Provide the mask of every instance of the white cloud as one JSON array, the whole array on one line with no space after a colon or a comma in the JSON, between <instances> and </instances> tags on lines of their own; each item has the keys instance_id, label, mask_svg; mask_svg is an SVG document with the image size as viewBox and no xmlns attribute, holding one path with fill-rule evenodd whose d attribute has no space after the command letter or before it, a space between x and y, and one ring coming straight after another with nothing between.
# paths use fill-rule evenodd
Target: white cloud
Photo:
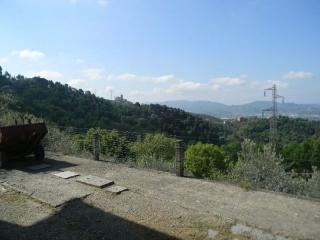
<instances>
[{"instance_id":1,"label":"white cloud","mask_svg":"<svg viewBox=\"0 0 320 240\"><path fill-rule=\"evenodd\" d=\"M103 97L110 98L111 92L110 90L113 90L112 95L115 96L121 93L127 98L132 101L162 101L170 99L190 99L195 100L204 99L208 100L217 99L233 92L232 88L245 84L247 81L247 76L243 75L231 77L226 76L220 77L205 81L200 81L186 80L179 78L172 74L154 75L140 75L132 73L112 74L107 75L104 71L97 71L100 75L101 80L106 80L108 86L98 90L98 94ZM92 71L86 71L86 74L94 72ZM90 79L87 77L82 77L85 79Z\"/></svg>"},{"instance_id":2,"label":"white cloud","mask_svg":"<svg viewBox=\"0 0 320 240\"><path fill-rule=\"evenodd\" d=\"M176 79L174 75L170 74L171 75L154 76L136 75L137 74L127 73L123 73L125 74L114 75L112 74L107 76L107 79L110 80L132 81L142 82L157 83L161 83L176 82L179 80L177 79Z\"/></svg>"},{"instance_id":3,"label":"white cloud","mask_svg":"<svg viewBox=\"0 0 320 240\"><path fill-rule=\"evenodd\" d=\"M44 57L46 55L42 52L38 51L34 51L27 49L23 49L25 50L17 51L12 51L12 54L19 57L19 58L35 60L38 60Z\"/></svg>"},{"instance_id":4,"label":"white cloud","mask_svg":"<svg viewBox=\"0 0 320 240\"><path fill-rule=\"evenodd\" d=\"M164 75L159 77L158 77L153 80L157 83L164 83L176 81L176 79L174 75Z\"/></svg>"},{"instance_id":5,"label":"white cloud","mask_svg":"<svg viewBox=\"0 0 320 240\"><path fill-rule=\"evenodd\" d=\"M80 87L87 83L87 81L83 79L72 79L68 81L68 85L72 86L73 87Z\"/></svg>"},{"instance_id":6,"label":"white cloud","mask_svg":"<svg viewBox=\"0 0 320 240\"><path fill-rule=\"evenodd\" d=\"M273 84L277 84L275 85L279 88L287 88L289 84L287 82L279 81L269 81L267 82L271 85Z\"/></svg>"},{"instance_id":7,"label":"white cloud","mask_svg":"<svg viewBox=\"0 0 320 240\"><path fill-rule=\"evenodd\" d=\"M189 81L180 80L179 82L170 86L169 87L166 91L168 93L179 93L188 91L192 91L203 90L207 88L207 84L197 82Z\"/></svg>"},{"instance_id":8,"label":"white cloud","mask_svg":"<svg viewBox=\"0 0 320 240\"><path fill-rule=\"evenodd\" d=\"M108 6L108 5L110 1L108 0L86 0L88 1L80 0L67 0L65 1L71 4L74 4L75 5L79 3L83 3L96 4L101 7L105 7Z\"/></svg>"},{"instance_id":9,"label":"white cloud","mask_svg":"<svg viewBox=\"0 0 320 240\"><path fill-rule=\"evenodd\" d=\"M212 79L211 82L212 83L220 85L231 86L235 86L244 84L246 81L243 76L239 77L221 77Z\"/></svg>"},{"instance_id":10,"label":"white cloud","mask_svg":"<svg viewBox=\"0 0 320 240\"><path fill-rule=\"evenodd\" d=\"M66 1L72 4L75 4L79 1L77 0L68 0Z\"/></svg>"},{"instance_id":11,"label":"white cloud","mask_svg":"<svg viewBox=\"0 0 320 240\"><path fill-rule=\"evenodd\" d=\"M286 82L280 81L268 80L266 81L254 81L250 83L250 87L253 89L257 89L261 90L272 87L273 84L276 84L277 88L286 88L290 85Z\"/></svg>"},{"instance_id":12,"label":"white cloud","mask_svg":"<svg viewBox=\"0 0 320 240\"><path fill-rule=\"evenodd\" d=\"M120 75L108 75L107 79L108 78L110 80L115 79L120 80L131 81L136 79L136 75L132 74L122 74Z\"/></svg>"},{"instance_id":13,"label":"white cloud","mask_svg":"<svg viewBox=\"0 0 320 240\"><path fill-rule=\"evenodd\" d=\"M166 92L162 89L158 88L152 88L154 89L144 90L132 90L128 92L128 95L131 97L138 97L138 99L142 97L156 97L163 96L168 93Z\"/></svg>"},{"instance_id":14,"label":"white cloud","mask_svg":"<svg viewBox=\"0 0 320 240\"><path fill-rule=\"evenodd\" d=\"M0 64L3 64L7 62L8 60L8 58L4 57L2 58L0 58Z\"/></svg>"},{"instance_id":15,"label":"white cloud","mask_svg":"<svg viewBox=\"0 0 320 240\"><path fill-rule=\"evenodd\" d=\"M99 80L105 78L104 74L104 70L100 68L89 68L82 71L82 72L85 78L87 78L91 80Z\"/></svg>"},{"instance_id":16,"label":"white cloud","mask_svg":"<svg viewBox=\"0 0 320 240\"><path fill-rule=\"evenodd\" d=\"M107 0L98 0L97 2L99 6L104 7L106 7L109 3L109 1Z\"/></svg>"},{"instance_id":17,"label":"white cloud","mask_svg":"<svg viewBox=\"0 0 320 240\"><path fill-rule=\"evenodd\" d=\"M104 90L105 91L101 93L102 96L108 99L113 99L115 96L115 92L114 87L110 86L105 86Z\"/></svg>"},{"instance_id":18,"label":"white cloud","mask_svg":"<svg viewBox=\"0 0 320 240\"><path fill-rule=\"evenodd\" d=\"M290 71L282 76L284 77L282 78L290 80L293 79L309 79L313 77L313 74L311 72L301 71Z\"/></svg>"},{"instance_id":19,"label":"white cloud","mask_svg":"<svg viewBox=\"0 0 320 240\"><path fill-rule=\"evenodd\" d=\"M152 90L152 94L167 94L200 93L209 93L215 91L219 89L223 86L236 86L244 84L246 76L234 77L224 77L216 78L204 83L200 82L186 80L182 80L177 78L172 74L155 77L156 76L149 76L130 74L123 74L119 75L110 75L106 78L110 80L134 81L138 81L151 83L156 84L165 84L166 88L164 89L155 88ZM149 95L150 91L145 91L135 90L130 92L131 95Z\"/></svg>"},{"instance_id":20,"label":"white cloud","mask_svg":"<svg viewBox=\"0 0 320 240\"><path fill-rule=\"evenodd\" d=\"M64 75L63 74L59 72L55 71L41 70L43 71L36 72L31 75L33 76L37 76L51 80L53 79L60 78Z\"/></svg>"},{"instance_id":21,"label":"white cloud","mask_svg":"<svg viewBox=\"0 0 320 240\"><path fill-rule=\"evenodd\" d=\"M84 59L80 58L76 58L75 61L77 63L81 64L85 62Z\"/></svg>"},{"instance_id":22,"label":"white cloud","mask_svg":"<svg viewBox=\"0 0 320 240\"><path fill-rule=\"evenodd\" d=\"M211 87L213 90L217 90L221 88L223 86L237 86L242 85L247 82L245 81L246 75L242 75L239 77L220 77L212 79L210 82L212 84Z\"/></svg>"},{"instance_id":23,"label":"white cloud","mask_svg":"<svg viewBox=\"0 0 320 240\"><path fill-rule=\"evenodd\" d=\"M105 88L105 92L109 93L109 92L114 90L114 88L110 86L106 86Z\"/></svg>"},{"instance_id":24,"label":"white cloud","mask_svg":"<svg viewBox=\"0 0 320 240\"><path fill-rule=\"evenodd\" d=\"M265 82L259 81L253 81L251 82L250 83L250 87L253 89L264 89L265 87L264 88Z\"/></svg>"}]
</instances>

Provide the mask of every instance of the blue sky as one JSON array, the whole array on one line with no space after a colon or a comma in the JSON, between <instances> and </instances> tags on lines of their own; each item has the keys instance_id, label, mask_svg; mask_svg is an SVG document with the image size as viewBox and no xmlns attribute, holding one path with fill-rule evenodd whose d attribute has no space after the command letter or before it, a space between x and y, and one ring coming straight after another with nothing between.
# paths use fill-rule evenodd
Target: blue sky
<instances>
[{"instance_id":1,"label":"blue sky","mask_svg":"<svg viewBox=\"0 0 320 240\"><path fill-rule=\"evenodd\" d=\"M308 103L320 103L320 0L253 0L249 1L235 0L231 1L225 0L56 0L0 0L0 65L13 75L22 74L26 76L41 76L93 92L106 98L119 95L123 93L124 97L132 101L147 102L182 99L195 100L208 100L231 104L245 103L257 100L265 100L262 89L277 83L281 94L285 96L287 102Z\"/></svg>"}]
</instances>

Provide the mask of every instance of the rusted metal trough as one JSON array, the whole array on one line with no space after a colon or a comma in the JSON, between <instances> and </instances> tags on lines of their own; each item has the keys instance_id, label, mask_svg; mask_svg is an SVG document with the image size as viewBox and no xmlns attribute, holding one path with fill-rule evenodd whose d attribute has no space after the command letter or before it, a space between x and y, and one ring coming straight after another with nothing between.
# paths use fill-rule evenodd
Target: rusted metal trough
<instances>
[{"instance_id":1,"label":"rusted metal trough","mask_svg":"<svg viewBox=\"0 0 320 240\"><path fill-rule=\"evenodd\" d=\"M43 146L41 144L41 140L44 138L48 131L45 123L32 123L34 124L17 125L2 127L0 127L0 169L5 163L5 162L13 158L34 154L36 160L40 161L44 160L45 155Z\"/></svg>"}]
</instances>

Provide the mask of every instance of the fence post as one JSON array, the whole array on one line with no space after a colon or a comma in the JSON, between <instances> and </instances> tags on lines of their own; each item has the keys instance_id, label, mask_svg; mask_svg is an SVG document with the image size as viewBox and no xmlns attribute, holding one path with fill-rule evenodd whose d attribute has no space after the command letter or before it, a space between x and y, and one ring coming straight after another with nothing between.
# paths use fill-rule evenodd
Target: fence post
<instances>
[{"instance_id":1,"label":"fence post","mask_svg":"<svg viewBox=\"0 0 320 240\"><path fill-rule=\"evenodd\" d=\"M176 151L175 155L176 157L176 176L183 177L184 175L184 153L182 145L182 140L178 140L177 138L175 146Z\"/></svg>"},{"instance_id":2,"label":"fence post","mask_svg":"<svg viewBox=\"0 0 320 240\"><path fill-rule=\"evenodd\" d=\"M95 160L99 160L100 149L99 146L100 145L99 142L99 136L96 132L93 136L93 152L94 158Z\"/></svg>"}]
</instances>

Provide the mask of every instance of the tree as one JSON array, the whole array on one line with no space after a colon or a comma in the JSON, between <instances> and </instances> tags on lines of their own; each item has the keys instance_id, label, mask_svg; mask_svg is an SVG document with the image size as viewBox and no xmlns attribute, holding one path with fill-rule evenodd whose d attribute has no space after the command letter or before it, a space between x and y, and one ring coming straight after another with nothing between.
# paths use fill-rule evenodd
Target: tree
<instances>
[{"instance_id":1,"label":"tree","mask_svg":"<svg viewBox=\"0 0 320 240\"><path fill-rule=\"evenodd\" d=\"M239 142L233 141L231 142L230 142L221 146L222 149L226 155L227 156L226 160L227 166L231 168L237 163L238 159L238 154L241 150L241 145Z\"/></svg>"},{"instance_id":2,"label":"tree","mask_svg":"<svg viewBox=\"0 0 320 240\"><path fill-rule=\"evenodd\" d=\"M282 150L282 154L284 158L284 166L285 166L287 170L293 170L293 169L300 172L307 169L310 169L310 166L306 166L307 161L305 160L304 155L304 149L302 144L295 143L291 143L286 145L285 145Z\"/></svg>"},{"instance_id":3,"label":"tree","mask_svg":"<svg viewBox=\"0 0 320 240\"><path fill-rule=\"evenodd\" d=\"M282 158L278 156L273 148L270 144L264 145L261 150L253 141L246 139L242 144L242 148L239 156L239 160L236 166L233 170L233 173L238 176L239 180L243 181L247 181L255 187L262 188L274 191L279 191L283 192L299 194L303 193L305 186L305 181L292 173L286 172L282 164L283 160Z\"/></svg>"},{"instance_id":4,"label":"tree","mask_svg":"<svg viewBox=\"0 0 320 240\"><path fill-rule=\"evenodd\" d=\"M225 160L225 156L222 150L218 146L211 144L204 144L199 142L188 147L185 153L185 166L187 170L191 171L194 176L199 177L209 177L216 172L224 172L227 168Z\"/></svg>"},{"instance_id":5,"label":"tree","mask_svg":"<svg viewBox=\"0 0 320 240\"><path fill-rule=\"evenodd\" d=\"M3 92L0 89L0 113L1 111L5 111L7 110L13 105L16 103L14 96L11 94L10 94Z\"/></svg>"},{"instance_id":6,"label":"tree","mask_svg":"<svg viewBox=\"0 0 320 240\"><path fill-rule=\"evenodd\" d=\"M153 160L162 162L163 161L168 162L172 162L174 161L175 153L175 144L174 139L166 137L164 134L147 134L144 138L139 140L132 144L130 148L137 162L138 161L153 161Z\"/></svg>"},{"instance_id":7,"label":"tree","mask_svg":"<svg viewBox=\"0 0 320 240\"><path fill-rule=\"evenodd\" d=\"M118 161L125 161L129 156L129 147L128 140L123 136L121 136L117 130L108 131L108 130L97 128L90 128L85 135L76 135L73 140L79 150L83 150L93 152L93 141L96 136L99 140L99 148L101 153L110 157L114 157Z\"/></svg>"},{"instance_id":8,"label":"tree","mask_svg":"<svg viewBox=\"0 0 320 240\"><path fill-rule=\"evenodd\" d=\"M308 139L301 143L293 143L287 144L283 147L282 152L282 154L284 158L284 162L286 166L287 169L292 169L298 172L312 172L312 167L316 167L319 168L320 166L320 140L314 139Z\"/></svg>"}]
</instances>

